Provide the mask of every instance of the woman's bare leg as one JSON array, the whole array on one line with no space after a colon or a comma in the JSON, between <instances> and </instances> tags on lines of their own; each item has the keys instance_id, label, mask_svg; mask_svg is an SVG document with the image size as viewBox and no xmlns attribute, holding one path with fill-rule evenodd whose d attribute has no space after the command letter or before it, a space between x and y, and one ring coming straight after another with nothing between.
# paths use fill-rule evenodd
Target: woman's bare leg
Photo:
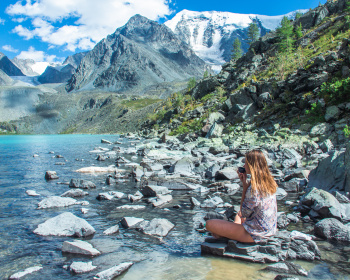
<instances>
[{"instance_id":1,"label":"woman's bare leg","mask_svg":"<svg viewBox=\"0 0 350 280\"><path fill-rule=\"evenodd\" d=\"M236 215L234 221L234 223L238 224L242 224L242 220L240 216L237 214Z\"/></svg>"},{"instance_id":2,"label":"woman's bare leg","mask_svg":"<svg viewBox=\"0 0 350 280\"><path fill-rule=\"evenodd\" d=\"M249 243L254 242L254 241L250 235L241 224L236 223L223 220L214 219L212 220L208 220L206 223L206 229L211 232L214 236L220 236L235 240L241 242Z\"/></svg>"}]
</instances>

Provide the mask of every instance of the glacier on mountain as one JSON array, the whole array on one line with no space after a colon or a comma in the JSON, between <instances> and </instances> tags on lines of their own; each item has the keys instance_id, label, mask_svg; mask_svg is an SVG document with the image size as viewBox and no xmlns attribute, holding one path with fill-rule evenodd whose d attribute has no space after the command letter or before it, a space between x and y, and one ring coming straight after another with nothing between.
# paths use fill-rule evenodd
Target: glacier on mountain
<instances>
[{"instance_id":1,"label":"glacier on mountain","mask_svg":"<svg viewBox=\"0 0 350 280\"><path fill-rule=\"evenodd\" d=\"M230 60L233 42L237 37L241 40L243 51L246 52L249 46L246 41L248 28L249 24L254 21L257 23L262 36L278 27L283 17L294 18L296 11L289 13L285 15L271 16L252 14L242 14L227 12L210 11L202 12L183 10L177 14L170 20L165 23L179 38L191 46L198 56L211 65L214 71L220 71L222 64ZM308 10L298 10L303 13Z\"/></svg>"}]
</instances>

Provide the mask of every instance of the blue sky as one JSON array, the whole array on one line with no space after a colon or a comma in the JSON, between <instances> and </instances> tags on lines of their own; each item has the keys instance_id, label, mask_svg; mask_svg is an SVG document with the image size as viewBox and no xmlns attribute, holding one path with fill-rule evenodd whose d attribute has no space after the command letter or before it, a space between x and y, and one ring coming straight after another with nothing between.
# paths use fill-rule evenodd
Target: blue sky
<instances>
[{"instance_id":1,"label":"blue sky","mask_svg":"<svg viewBox=\"0 0 350 280\"><path fill-rule=\"evenodd\" d=\"M326 0L319 1L313 0L298 0L282 1L278 0L268 1L248 0L244 1L212 0L103 0L35 0L22 1L0 0L0 51L9 57L31 58L37 61L59 62L69 55L79 52L89 50L99 41L107 35L113 33L115 29L125 24L132 15L139 13L153 20L163 22L167 19L171 19L176 13L184 9L196 11L220 11L249 14L280 15L300 9L315 8L320 2L324 4Z\"/></svg>"}]
</instances>

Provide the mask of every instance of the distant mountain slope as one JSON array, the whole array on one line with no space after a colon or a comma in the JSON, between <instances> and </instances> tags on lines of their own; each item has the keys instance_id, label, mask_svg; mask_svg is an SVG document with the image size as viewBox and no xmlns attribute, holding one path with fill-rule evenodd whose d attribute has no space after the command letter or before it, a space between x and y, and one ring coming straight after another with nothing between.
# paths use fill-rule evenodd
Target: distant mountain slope
<instances>
[{"instance_id":1,"label":"distant mountain slope","mask_svg":"<svg viewBox=\"0 0 350 280\"><path fill-rule=\"evenodd\" d=\"M62 65L66 65L68 64L72 65L75 69L78 68L79 64L80 64L82 59L88 54L88 50L87 52L76 53L76 54L69 56L66 58Z\"/></svg>"},{"instance_id":2,"label":"distant mountain slope","mask_svg":"<svg viewBox=\"0 0 350 280\"><path fill-rule=\"evenodd\" d=\"M211 65L215 70L220 70L222 64L230 60L233 41L237 38L241 39L242 47L246 53L249 46L246 41L248 28L249 24L255 20L260 28L261 36L265 35L268 31L276 29L284 15L276 16L268 16L252 14L241 14L226 12L219 12L215 11L207 12L199 12L184 10L176 15L170 20L165 23L180 39L190 45L199 57ZM296 12L291 12L285 16L293 18ZM302 13L307 10L301 10Z\"/></svg>"},{"instance_id":3,"label":"distant mountain slope","mask_svg":"<svg viewBox=\"0 0 350 280\"><path fill-rule=\"evenodd\" d=\"M19 59L16 57L10 60L22 71L22 73L26 75L27 76L36 76L41 74L42 73L35 72L33 68L36 63L33 59Z\"/></svg>"},{"instance_id":4,"label":"distant mountain slope","mask_svg":"<svg viewBox=\"0 0 350 280\"><path fill-rule=\"evenodd\" d=\"M43 74L42 74L38 77L38 81L43 84L48 83L63 83L68 81L72 76L75 71L75 68L70 64L68 64L64 66L56 67L48 66Z\"/></svg>"},{"instance_id":5,"label":"distant mountain slope","mask_svg":"<svg viewBox=\"0 0 350 280\"><path fill-rule=\"evenodd\" d=\"M168 27L157 23L139 15L134 15L125 26L117 29L115 33L102 40L83 58L81 63L72 78L68 83L66 87L67 91L78 90L88 90L97 89L106 91L129 92L142 92L146 87L162 83L184 80L194 76L202 76L205 70L209 69L205 62L198 57L189 46L177 38L177 37Z\"/></svg>"},{"instance_id":6,"label":"distant mountain slope","mask_svg":"<svg viewBox=\"0 0 350 280\"><path fill-rule=\"evenodd\" d=\"M0 70L1 70L7 74L9 76L24 76L24 75L20 69L16 66L13 63L7 56L0 52Z\"/></svg>"},{"instance_id":7,"label":"distant mountain slope","mask_svg":"<svg viewBox=\"0 0 350 280\"><path fill-rule=\"evenodd\" d=\"M14 82L6 73L1 70L0 71L0 86L9 86L13 84Z\"/></svg>"}]
</instances>

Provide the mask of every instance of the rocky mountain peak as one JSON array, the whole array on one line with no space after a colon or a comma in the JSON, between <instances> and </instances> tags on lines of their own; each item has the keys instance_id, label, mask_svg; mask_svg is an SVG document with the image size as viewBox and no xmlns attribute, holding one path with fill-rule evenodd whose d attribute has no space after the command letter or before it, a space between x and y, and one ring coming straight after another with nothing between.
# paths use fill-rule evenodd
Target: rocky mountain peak
<instances>
[{"instance_id":1,"label":"rocky mountain peak","mask_svg":"<svg viewBox=\"0 0 350 280\"><path fill-rule=\"evenodd\" d=\"M203 75L204 71L210 68L191 50L188 45L178 39L176 35L167 27L150 20L140 15L135 15L124 26L119 28L111 35L100 41L90 53L83 58L81 63L76 72L68 83L66 87L68 91L87 89L89 90L98 88L100 90L123 92L133 92L138 91L144 92L145 88L159 84L186 80L192 77L198 77Z\"/></svg>"}]
</instances>

